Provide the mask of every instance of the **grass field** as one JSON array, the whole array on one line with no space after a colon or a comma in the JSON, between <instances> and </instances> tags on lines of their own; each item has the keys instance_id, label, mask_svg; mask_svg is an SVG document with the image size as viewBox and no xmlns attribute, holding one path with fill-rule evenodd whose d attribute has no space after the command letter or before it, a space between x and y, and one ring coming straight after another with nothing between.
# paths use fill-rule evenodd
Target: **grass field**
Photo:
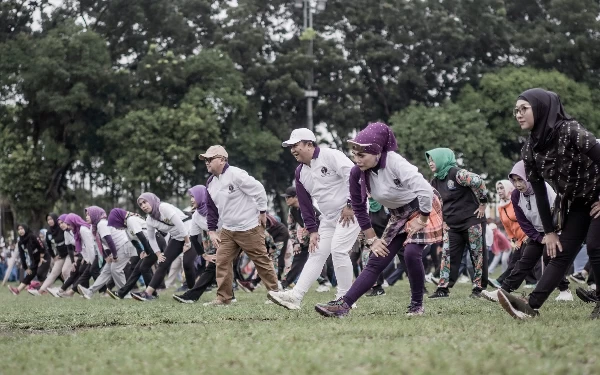
<instances>
[{"instance_id":1,"label":"grass field","mask_svg":"<svg viewBox=\"0 0 600 375\"><path fill-rule=\"evenodd\" d=\"M308 293L301 311L288 311L274 305L265 305L264 288L252 294L237 292L238 303L228 307L204 307L199 303L192 305L179 304L171 298L172 291L164 291L158 301L143 303L130 300L117 301L96 295L90 302L81 298L57 299L50 296L11 295L6 287L0 290L0 374L192 374L433 374L600 374L600 322L587 319L593 307L579 301L558 303L552 298L544 307L540 318L523 322L513 320L496 304L483 300L468 299L469 286L457 285L449 299L426 301L426 316L409 318L404 315L409 297L407 281L401 281L387 289L387 296L359 299L358 308L344 319L324 319L314 312L314 303L328 301L334 293ZM203 296L201 303L215 298L212 292Z\"/></svg>"}]
</instances>

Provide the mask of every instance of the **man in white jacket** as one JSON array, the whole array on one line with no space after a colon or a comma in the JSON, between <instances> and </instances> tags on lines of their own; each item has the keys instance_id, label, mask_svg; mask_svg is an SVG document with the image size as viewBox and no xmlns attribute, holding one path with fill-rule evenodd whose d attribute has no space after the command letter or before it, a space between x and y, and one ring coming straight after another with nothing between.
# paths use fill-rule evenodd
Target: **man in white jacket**
<instances>
[{"instance_id":1,"label":"man in white jacket","mask_svg":"<svg viewBox=\"0 0 600 375\"><path fill-rule=\"evenodd\" d=\"M297 196L306 229L310 232L309 257L293 290L281 292L269 292L268 298L277 304L289 309L300 309L302 300L311 285L317 280L328 257L331 253L338 286L336 299L344 296L351 286L353 277L352 265L349 253L357 239L360 229L351 206L349 187L350 172L354 164L342 151L326 148L319 148L316 144L316 138L313 132L306 128L293 130L289 140L283 142L282 147L290 147L292 154L299 163L295 173ZM318 223L313 206L314 198L322 214Z\"/></svg>"},{"instance_id":2,"label":"man in white jacket","mask_svg":"<svg viewBox=\"0 0 600 375\"><path fill-rule=\"evenodd\" d=\"M266 249L265 242L265 236L267 201L266 192L262 184L244 170L228 165L228 154L222 146L216 145L211 147L199 158L204 159L208 170L211 175L206 184L208 193L207 202L208 211L207 220L210 239L217 250L216 267L217 299L204 305L226 305L231 302L233 277L232 263L240 253L240 247L253 262L261 279L268 291L274 291L278 289L277 278ZM217 233L219 218L222 224L222 230Z\"/></svg>"}]
</instances>

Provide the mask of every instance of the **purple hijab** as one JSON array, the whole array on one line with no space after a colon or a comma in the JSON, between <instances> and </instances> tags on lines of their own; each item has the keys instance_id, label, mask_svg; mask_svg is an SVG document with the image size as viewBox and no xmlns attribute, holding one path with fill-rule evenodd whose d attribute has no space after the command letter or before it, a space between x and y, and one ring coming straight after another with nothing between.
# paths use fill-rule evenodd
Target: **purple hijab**
<instances>
[{"instance_id":1,"label":"purple hijab","mask_svg":"<svg viewBox=\"0 0 600 375\"><path fill-rule=\"evenodd\" d=\"M355 138L347 142L351 144L352 149L358 152L363 152L374 155L381 154L381 155L378 165L379 168L385 168L387 156L387 152L398 150L397 142L391 128L387 125L383 123L371 123L366 128L359 132ZM363 196L366 196L366 192L371 190L370 187L370 182L363 171L361 174L361 189Z\"/></svg>"},{"instance_id":2,"label":"purple hijab","mask_svg":"<svg viewBox=\"0 0 600 375\"><path fill-rule=\"evenodd\" d=\"M58 217L58 221L66 222L65 221L66 216L67 218L67 214L62 214Z\"/></svg>"},{"instance_id":3,"label":"purple hijab","mask_svg":"<svg viewBox=\"0 0 600 375\"><path fill-rule=\"evenodd\" d=\"M159 207L161 202L159 198L154 194L149 192L145 192L140 195L137 200L139 206L141 199L146 200L150 205L152 209L149 215L154 219L156 220L160 220L160 214Z\"/></svg>"},{"instance_id":4,"label":"purple hijab","mask_svg":"<svg viewBox=\"0 0 600 375\"><path fill-rule=\"evenodd\" d=\"M196 185L188 190L189 194L195 199L197 206L197 211L201 216L206 217L208 212L207 203L207 188L203 185Z\"/></svg>"},{"instance_id":5,"label":"purple hijab","mask_svg":"<svg viewBox=\"0 0 600 375\"><path fill-rule=\"evenodd\" d=\"M82 251L81 239L80 234L80 228L83 226L91 229L91 225L85 221L78 215L73 213L69 213L64 219L64 223L71 227L72 227L72 231L74 236L75 242L76 252L79 253Z\"/></svg>"},{"instance_id":6,"label":"purple hijab","mask_svg":"<svg viewBox=\"0 0 600 375\"><path fill-rule=\"evenodd\" d=\"M126 227L125 223L127 215L127 211L123 209L119 208L113 208L110 212L108 216L108 225L114 228L119 229L124 228Z\"/></svg>"},{"instance_id":7,"label":"purple hijab","mask_svg":"<svg viewBox=\"0 0 600 375\"><path fill-rule=\"evenodd\" d=\"M511 179L511 175L515 175L519 177L526 182L527 186L527 191L523 194L527 196L532 195L533 191L531 183L527 180L526 175L524 164L525 163L521 160L515 164L511 172L508 177Z\"/></svg>"},{"instance_id":8,"label":"purple hijab","mask_svg":"<svg viewBox=\"0 0 600 375\"><path fill-rule=\"evenodd\" d=\"M90 206L85 209L86 213L90 216L91 222L94 228L95 228L101 219L107 218L107 216L105 210L97 206Z\"/></svg>"}]
</instances>

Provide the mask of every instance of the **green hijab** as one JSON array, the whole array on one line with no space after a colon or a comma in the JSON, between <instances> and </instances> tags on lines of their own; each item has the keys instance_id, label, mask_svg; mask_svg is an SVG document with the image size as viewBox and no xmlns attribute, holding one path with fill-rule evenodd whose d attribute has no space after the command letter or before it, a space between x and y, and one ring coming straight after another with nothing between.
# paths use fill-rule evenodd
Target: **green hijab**
<instances>
[{"instance_id":1,"label":"green hijab","mask_svg":"<svg viewBox=\"0 0 600 375\"><path fill-rule=\"evenodd\" d=\"M381 211L382 205L378 202L373 199L373 198L369 197L368 199L369 203L369 212L378 212L380 209Z\"/></svg>"},{"instance_id":2,"label":"green hijab","mask_svg":"<svg viewBox=\"0 0 600 375\"><path fill-rule=\"evenodd\" d=\"M426 152L427 163L429 163L430 156L435 164L436 168L436 172L434 173L434 177L439 179L443 179L447 176L449 171L452 167L456 167L457 165L454 153L451 149L445 148L437 148Z\"/></svg>"}]
</instances>

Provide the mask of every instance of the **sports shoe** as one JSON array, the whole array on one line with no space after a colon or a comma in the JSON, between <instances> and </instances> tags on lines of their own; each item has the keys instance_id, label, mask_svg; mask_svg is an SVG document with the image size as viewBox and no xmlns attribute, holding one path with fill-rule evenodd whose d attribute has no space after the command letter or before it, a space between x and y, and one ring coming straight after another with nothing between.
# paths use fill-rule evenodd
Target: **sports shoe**
<instances>
[{"instance_id":1,"label":"sports shoe","mask_svg":"<svg viewBox=\"0 0 600 375\"><path fill-rule=\"evenodd\" d=\"M590 319L596 320L594 319L600 319L600 302L597 302L595 307L590 316Z\"/></svg>"},{"instance_id":2,"label":"sports shoe","mask_svg":"<svg viewBox=\"0 0 600 375\"><path fill-rule=\"evenodd\" d=\"M593 284L589 284L588 286L590 290L596 290L596 285L594 282Z\"/></svg>"},{"instance_id":3,"label":"sports shoe","mask_svg":"<svg viewBox=\"0 0 600 375\"><path fill-rule=\"evenodd\" d=\"M116 293L111 290L107 290L107 294L112 298L116 300L120 300L122 298L120 297L119 297L118 293Z\"/></svg>"},{"instance_id":4,"label":"sports shoe","mask_svg":"<svg viewBox=\"0 0 600 375\"><path fill-rule=\"evenodd\" d=\"M179 296L174 294L172 295L173 299L181 303L190 304L192 304L196 302L196 301L189 299L184 298L184 295Z\"/></svg>"},{"instance_id":5,"label":"sports shoe","mask_svg":"<svg viewBox=\"0 0 600 375\"><path fill-rule=\"evenodd\" d=\"M490 284L494 287L498 289L499 289L503 286L496 280L498 279L489 279L489 284Z\"/></svg>"},{"instance_id":6,"label":"sports shoe","mask_svg":"<svg viewBox=\"0 0 600 375\"><path fill-rule=\"evenodd\" d=\"M425 282L432 283L433 283L432 279L433 275L431 272L426 275L425 276Z\"/></svg>"},{"instance_id":7,"label":"sports shoe","mask_svg":"<svg viewBox=\"0 0 600 375\"><path fill-rule=\"evenodd\" d=\"M315 305L315 310L321 315L325 317L343 317L349 314L351 307L342 299L344 298L340 298L334 301L331 301L325 304L319 304Z\"/></svg>"},{"instance_id":8,"label":"sports shoe","mask_svg":"<svg viewBox=\"0 0 600 375\"><path fill-rule=\"evenodd\" d=\"M237 283L239 288L248 293L249 293L253 292L255 288L254 284L250 281L244 281L237 279L239 280L236 280Z\"/></svg>"},{"instance_id":9,"label":"sports shoe","mask_svg":"<svg viewBox=\"0 0 600 375\"><path fill-rule=\"evenodd\" d=\"M156 297L144 291L145 292L137 293L131 293L133 299L144 302L154 300Z\"/></svg>"},{"instance_id":10,"label":"sports shoe","mask_svg":"<svg viewBox=\"0 0 600 375\"><path fill-rule=\"evenodd\" d=\"M457 281L457 283L466 284L464 283L469 283L470 281L470 280L467 276L463 275L461 275Z\"/></svg>"},{"instance_id":11,"label":"sports shoe","mask_svg":"<svg viewBox=\"0 0 600 375\"><path fill-rule=\"evenodd\" d=\"M238 302L236 298L234 297L233 296L230 300L230 303L237 303Z\"/></svg>"},{"instance_id":12,"label":"sports shoe","mask_svg":"<svg viewBox=\"0 0 600 375\"><path fill-rule=\"evenodd\" d=\"M476 287L472 289L472 292L469 297L473 299L477 299L481 298L481 295L482 289Z\"/></svg>"},{"instance_id":13,"label":"sports shoe","mask_svg":"<svg viewBox=\"0 0 600 375\"><path fill-rule=\"evenodd\" d=\"M428 298L434 299L437 298L445 298L449 297L449 291L445 288L438 288L434 293L428 296Z\"/></svg>"},{"instance_id":14,"label":"sports shoe","mask_svg":"<svg viewBox=\"0 0 600 375\"><path fill-rule=\"evenodd\" d=\"M329 292L330 291L330 287L324 284L320 284L316 289L316 292L321 293L325 292Z\"/></svg>"},{"instance_id":15,"label":"sports shoe","mask_svg":"<svg viewBox=\"0 0 600 375\"><path fill-rule=\"evenodd\" d=\"M439 285L440 278L438 277L436 277L432 275L431 280L431 282L437 286L438 285Z\"/></svg>"},{"instance_id":16,"label":"sports shoe","mask_svg":"<svg viewBox=\"0 0 600 375\"><path fill-rule=\"evenodd\" d=\"M189 286L188 288L187 284L183 284L183 285L176 289L177 294L178 293L185 292L189 290Z\"/></svg>"},{"instance_id":17,"label":"sports shoe","mask_svg":"<svg viewBox=\"0 0 600 375\"><path fill-rule=\"evenodd\" d=\"M36 289L27 289L27 292L32 295L37 296L41 296L40 292Z\"/></svg>"},{"instance_id":18,"label":"sports shoe","mask_svg":"<svg viewBox=\"0 0 600 375\"><path fill-rule=\"evenodd\" d=\"M30 285L27 287L30 288L39 289L42 285L43 284L38 281L31 281Z\"/></svg>"},{"instance_id":19,"label":"sports shoe","mask_svg":"<svg viewBox=\"0 0 600 375\"><path fill-rule=\"evenodd\" d=\"M513 318L517 319L524 320L528 318L539 316L539 312L536 310L530 307L527 300L522 298L517 297L503 290L498 290L498 299L500 304L504 310L510 314Z\"/></svg>"},{"instance_id":20,"label":"sports shoe","mask_svg":"<svg viewBox=\"0 0 600 375\"><path fill-rule=\"evenodd\" d=\"M16 296L20 294L20 291L16 288L12 286L8 285L10 286L7 286L11 293Z\"/></svg>"},{"instance_id":21,"label":"sports shoe","mask_svg":"<svg viewBox=\"0 0 600 375\"><path fill-rule=\"evenodd\" d=\"M482 297L487 300L493 302L498 302L498 294L499 290L498 289L489 293L487 290L483 290L481 293L481 297Z\"/></svg>"},{"instance_id":22,"label":"sports shoe","mask_svg":"<svg viewBox=\"0 0 600 375\"><path fill-rule=\"evenodd\" d=\"M219 299L215 299L215 300L203 304L203 306L228 306L231 302L231 300L226 303L223 301Z\"/></svg>"},{"instance_id":23,"label":"sports shoe","mask_svg":"<svg viewBox=\"0 0 600 375\"><path fill-rule=\"evenodd\" d=\"M47 291L53 296L57 298L59 298L61 297L60 293L61 289L59 288L48 288Z\"/></svg>"},{"instance_id":24,"label":"sports shoe","mask_svg":"<svg viewBox=\"0 0 600 375\"><path fill-rule=\"evenodd\" d=\"M564 291L560 291L559 295L557 296L555 300L558 301L573 301L573 296L570 290L568 289Z\"/></svg>"},{"instance_id":25,"label":"sports shoe","mask_svg":"<svg viewBox=\"0 0 600 375\"><path fill-rule=\"evenodd\" d=\"M268 299L263 303L266 305L274 304L274 302Z\"/></svg>"},{"instance_id":26,"label":"sports shoe","mask_svg":"<svg viewBox=\"0 0 600 375\"><path fill-rule=\"evenodd\" d=\"M411 302L406 313L406 316L420 316L424 314L424 308L422 304L414 303L416 302Z\"/></svg>"},{"instance_id":27,"label":"sports shoe","mask_svg":"<svg viewBox=\"0 0 600 375\"><path fill-rule=\"evenodd\" d=\"M133 296L132 298L131 292L129 293L122 298L124 299L133 299ZM156 298L158 298L158 295L153 296Z\"/></svg>"},{"instance_id":28,"label":"sports shoe","mask_svg":"<svg viewBox=\"0 0 600 375\"><path fill-rule=\"evenodd\" d=\"M383 284L382 285L383 288L387 288L390 287L390 286L387 280L384 280Z\"/></svg>"},{"instance_id":29,"label":"sports shoe","mask_svg":"<svg viewBox=\"0 0 600 375\"><path fill-rule=\"evenodd\" d=\"M301 306L302 299L297 298L293 290L288 291L269 291L267 294L268 299L272 301L276 304L291 310L300 310Z\"/></svg>"},{"instance_id":30,"label":"sports shoe","mask_svg":"<svg viewBox=\"0 0 600 375\"><path fill-rule=\"evenodd\" d=\"M80 284L77 287L78 291L84 298L89 300L92 298L93 294L92 290L89 289L84 287Z\"/></svg>"},{"instance_id":31,"label":"sports shoe","mask_svg":"<svg viewBox=\"0 0 600 375\"><path fill-rule=\"evenodd\" d=\"M600 300L597 296L595 291L590 290L586 290L582 287L578 287L576 290L576 294L583 302L590 303L596 303L600 302Z\"/></svg>"},{"instance_id":32,"label":"sports shoe","mask_svg":"<svg viewBox=\"0 0 600 375\"><path fill-rule=\"evenodd\" d=\"M386 294L385 290L382 288L372 288L370 293L366 294L367 297L381 296Z\"/></svg>"},{"instance_id":33,"label":"sports shoe","mask_svg":"<svg viewBox=\"0 0 600 375\"><path fill-rule=\"evenodd\" d=\"M569 275L569 279L570 279L575 282L581 284L585 284L586 282L586 277L583 272L579 272L577 273L576 273Z\"/></svg>"}]
</instances>

